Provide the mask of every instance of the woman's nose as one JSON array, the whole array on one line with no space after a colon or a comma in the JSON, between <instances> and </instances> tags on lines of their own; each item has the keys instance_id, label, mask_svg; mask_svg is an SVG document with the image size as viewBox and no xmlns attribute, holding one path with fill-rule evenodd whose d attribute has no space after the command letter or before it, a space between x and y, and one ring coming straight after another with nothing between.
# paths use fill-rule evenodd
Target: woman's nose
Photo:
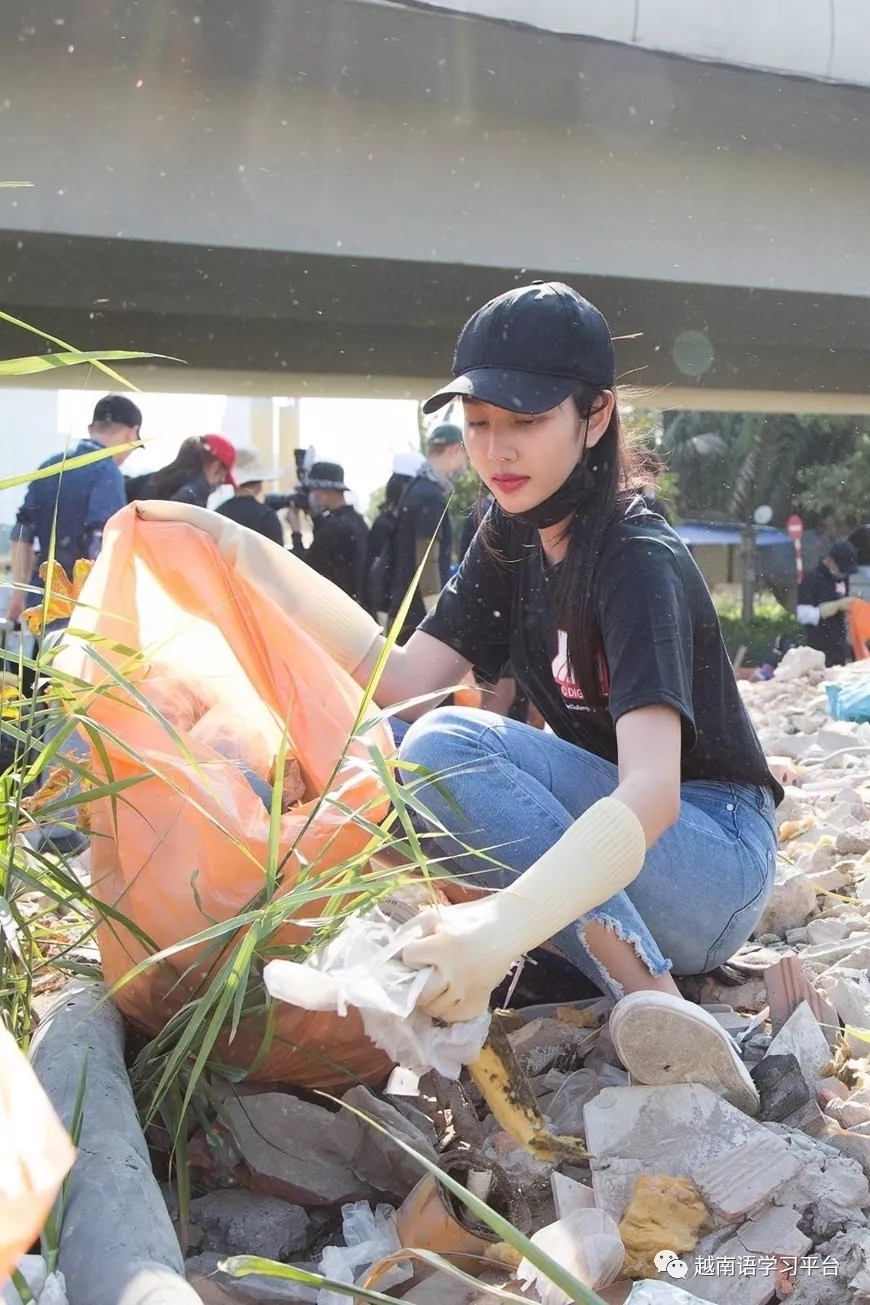
<instances>
[{"instance_id":1,"label":"woman's nose","mask_svg":"<svg viewBox=\"0 0 870 1305\"><path fill-rule=\"evenodd\" d=\"M494 432L490 437L489 448L489 456L491 461L496 462L509 462L514 460L515 456L515 451L509 441L499 434Z\"/></svg>"}]
</instances>

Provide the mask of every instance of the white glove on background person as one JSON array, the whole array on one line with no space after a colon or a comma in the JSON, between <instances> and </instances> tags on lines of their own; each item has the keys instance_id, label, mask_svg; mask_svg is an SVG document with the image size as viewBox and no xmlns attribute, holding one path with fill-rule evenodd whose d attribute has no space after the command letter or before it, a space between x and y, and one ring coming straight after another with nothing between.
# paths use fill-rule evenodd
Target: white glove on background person
<instances>
[{"instance_id":1,"label":"white glove on background person","mask_svg":"<svg viewBox=\"0 0 870 1305\"><path fill-rule=\"evenodd\" d=\"M616 797L606 797L587 810L546 853L511 885L476 901L426 909L414 922L423 936L406 944L402 952L402 961L412 968L433 967L434 972L422 993L417 1008L429 1016L449 1022L472 1019L486 1011L490 995L517 958L548 940L622 889L638 875L646 854L646 834L634 812Z\"/></svg>"},{"instance_id":2,"label":"white glove on background person","mask_svg":"<svg viewBox=\"0 0 870 1305\"><path fill-rule=\"evenodd\" d=\"M143 520L186 524L204 532L214 540L221 555L235 570L268 596L287 613L348 673L353 674L382 633L376 621L339 588L278 544L216 512L174 501L147 500L135 502L136 512Z\"/></svg>"}]
</instances>

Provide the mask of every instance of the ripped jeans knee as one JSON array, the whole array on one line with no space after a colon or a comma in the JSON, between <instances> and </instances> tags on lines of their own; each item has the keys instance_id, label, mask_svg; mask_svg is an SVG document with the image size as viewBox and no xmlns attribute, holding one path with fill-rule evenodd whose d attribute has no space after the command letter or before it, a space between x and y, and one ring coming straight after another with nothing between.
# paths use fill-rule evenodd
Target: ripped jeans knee
<instances>
[{"instance_id":1,"label":"ripped jeans knee","mask_svg":"<svg viewBox=\"0 0 870 1305\"><path fill-rule=\"evenodd\" d=\"M670 972L671 964L662 954L649 931L625 894L617 894L609 901L566 928L554 940L560 951L604 992L616 1001L624 995L623 986L608 969L608 964L613 958L609 955L606 940L630 944L638 960L653 979ZM606 938L597 937L590 946L588 932L591 924L601 925Z\"/></svg>"}]
</instances>

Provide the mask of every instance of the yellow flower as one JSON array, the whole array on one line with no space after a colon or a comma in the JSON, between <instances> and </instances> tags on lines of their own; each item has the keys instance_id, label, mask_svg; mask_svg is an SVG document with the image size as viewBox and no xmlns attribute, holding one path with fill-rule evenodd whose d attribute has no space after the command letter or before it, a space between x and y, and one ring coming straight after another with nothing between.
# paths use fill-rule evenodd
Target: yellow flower
<instances>
[{"instance_id":1,"label":"yellow flower","mask_svg":"<svg viewBox=\"0 0 870 1305\"><path fill-rule=\"evenodd\" d=\"M41 604L25 610L22 615L32 633L38 636L44 626L58 620L68 620L80 595L85 581L93 566L93 560L80 559L75 562L72 581L58 562L44 563L40 568L39 574L45 585L46 594Z\"/></svg>"}]
</instances>

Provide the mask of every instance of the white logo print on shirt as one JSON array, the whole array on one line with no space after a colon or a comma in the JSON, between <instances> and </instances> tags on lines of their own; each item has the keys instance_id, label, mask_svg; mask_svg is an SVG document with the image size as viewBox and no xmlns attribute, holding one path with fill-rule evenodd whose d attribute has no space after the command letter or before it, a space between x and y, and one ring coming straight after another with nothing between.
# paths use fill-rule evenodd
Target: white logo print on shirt
<instances>
[{"instance_id":1,"label":"white logo print on shirt","mask_svg":"<svg viewBox=\"0 0 870 1305\"><path fill-rule=\"evenodd\" d=\"M552 672L554 680L567 707L574 710L587 711L583 691L579 684L571 676L568 665L567 633L559 629L556 655L552 662ZM603 694L606 698L609 694L609 676L606 665L602 659L599 663L599 675Z\"/></svg>"}]
</instances>

